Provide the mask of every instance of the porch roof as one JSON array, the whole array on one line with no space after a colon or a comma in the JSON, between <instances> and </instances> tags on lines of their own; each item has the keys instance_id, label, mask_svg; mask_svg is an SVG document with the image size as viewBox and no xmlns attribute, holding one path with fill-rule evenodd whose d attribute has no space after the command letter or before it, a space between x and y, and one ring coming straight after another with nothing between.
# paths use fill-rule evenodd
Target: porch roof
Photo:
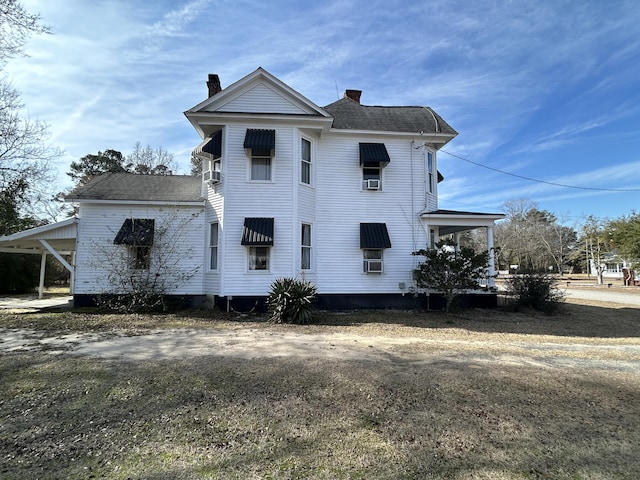
<instances>
[{"instance_id":1,"label":"porch roof","mask_svg":"<svg viewBox=\"0 0 640 480\"><path fill-rule=\"evenodd\" d=\"M493 226L497 220L505 218L505 214L495 213L486 213L459 211L438 209L431 211L424 211L420 213L420 217L425 220L430 225L439 227L439 235L441 236L482 227Z\"/></svg>"}]
</instances>

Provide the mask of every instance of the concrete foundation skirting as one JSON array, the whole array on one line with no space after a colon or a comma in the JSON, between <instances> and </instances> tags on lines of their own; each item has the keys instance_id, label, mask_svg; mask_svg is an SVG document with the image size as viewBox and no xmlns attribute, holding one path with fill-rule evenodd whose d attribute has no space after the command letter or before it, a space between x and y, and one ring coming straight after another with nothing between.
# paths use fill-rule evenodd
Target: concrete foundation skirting
<instances>
[{"instance_id":1,"label":"concrete foundation skirting","mask_svg":"<svg viewBox=\"0 0 640 480\"><path fill-rule=\"evenodd\" d=\"M321 310L352 310L375 309L420 310L432 310L439 311L444 309L445 301L442 295L434 294L429 295L397 294L321 294L317 296L316 307ZM206 295L166 296L165 300L169 309L208 308L215 306L224 311L232 311L240 313L259 312L267 312L266 296L243 296L225 297ZM493 293L461 294L456 300L456 306L460 308L495 308L498 304L497 295ZM99 306L99 295L74 295L74 308Z\"/></svg>"}]
</instances>

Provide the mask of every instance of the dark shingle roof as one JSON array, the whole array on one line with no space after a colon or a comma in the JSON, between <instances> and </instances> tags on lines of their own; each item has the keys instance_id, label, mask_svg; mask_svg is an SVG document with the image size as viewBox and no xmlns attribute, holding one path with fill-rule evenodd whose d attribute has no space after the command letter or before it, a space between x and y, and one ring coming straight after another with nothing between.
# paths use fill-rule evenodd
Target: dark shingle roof
<instances>
[{"instance_id":1,"label":"dark shingle roof","mask_svg":"<svg viewBox=\"0 0 640 480\"><path fill-rule=\"evenodd\" d=\"M340 129L367 130L393 132L439 133L457 135L456 131L449 125L434 111L430 107L412 106L366 106L348 98L343 98L323 108L334 117L333 128Z\"/></svg>"},{"instance_id":2,"label":"dark shingle roof","mask_svg":"<svg viewBox=\"0 0 640 480\"><path fill-rule=\"evenodd\" d=\"M120 200L143 201L187 202L202 201L202 182L201 177L177 175L162 176L156 175L138 175L126 173L107 173L97 177L88 183L73 190L65 199L78 201L87 200Z\"/></svg>"}]
</instances>

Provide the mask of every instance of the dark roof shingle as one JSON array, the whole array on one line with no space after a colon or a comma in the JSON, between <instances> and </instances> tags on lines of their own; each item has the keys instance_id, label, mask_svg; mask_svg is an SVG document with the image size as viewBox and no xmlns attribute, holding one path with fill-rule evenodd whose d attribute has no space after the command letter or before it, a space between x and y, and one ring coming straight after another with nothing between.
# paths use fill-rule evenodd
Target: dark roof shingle
<instances>
[{"instance_id":1,"label":"dark roof shingle","mask_svg":"<svg viewBox=\"0 0 640 480\"><path fill-rule=\"evenodd\" d=\"M66 200L76 201L91 200L116 200L178 202L194 202L203 201L202 192L202 182L201 177L180 175L140 175L125 173L107 173L97 177L85 185L76 188L65 197Z\"/></svg>"},{"instance_id":2,"label":"dark roof shingle","mask_svg":"<svg viewBox=\"0 0 640 480\"><path fill-rule=\"evenodd\" d=\"M323 108L334 117L333 128L339 129L366 130L394 132L439 133L455 136L457 132L449 125L434 111L430 107L412 106L366 106L347 98L343 98Z\"/></svg>"}]
</instances>

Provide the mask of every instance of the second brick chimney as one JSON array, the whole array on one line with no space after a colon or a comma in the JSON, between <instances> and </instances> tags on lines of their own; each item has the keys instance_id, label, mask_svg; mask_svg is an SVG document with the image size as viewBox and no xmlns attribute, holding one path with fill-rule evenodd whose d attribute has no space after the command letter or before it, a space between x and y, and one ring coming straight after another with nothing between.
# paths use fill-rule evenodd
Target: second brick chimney
<instances>
[{"instance_id":1,"label":"second brick chimney","mask_svg":"<svg viewBox=\"0 0 640 480\"><path fill-rule=\"evenodd\" d=\"M209 98L220 92L222 90L220 80L218 74L209 74L207 84L208 90L208 94Z\"/></svg>"},{"instance_id":2,"label":"second brick chimney","mask_svg":"<svg viewBox=\"0 0 640 480\"><path fill-rule=\"evenodd\" d=\"M352 100L358 103L360 103L360 99L362 92L361 90L357 90L347 89L345 92L344 97Z\"/></svg>"}]
</instances>

